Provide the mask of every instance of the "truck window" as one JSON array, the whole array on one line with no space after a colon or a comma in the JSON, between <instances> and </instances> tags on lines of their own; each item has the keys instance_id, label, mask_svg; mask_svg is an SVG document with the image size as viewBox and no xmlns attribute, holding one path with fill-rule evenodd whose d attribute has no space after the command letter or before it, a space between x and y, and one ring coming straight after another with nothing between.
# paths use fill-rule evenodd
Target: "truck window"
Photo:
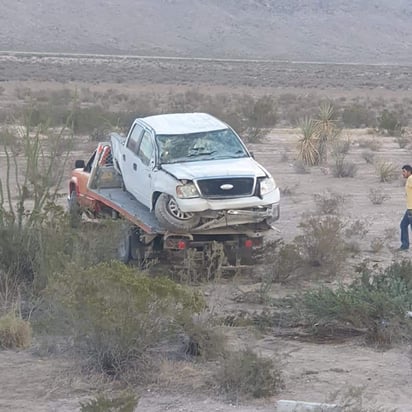
<instances>
[{"instance_id":1,"label":"truck window","mask_svg":"<svg viewBox=\"0 0 412 412\"><path fill-rule=\"evenodd\" d=\"M141 140L141 141L137 155L141 160L143 164L148 165L153 156L154 147L152 141L150 133L146 131L143 136Z\"/></svg>"},{"instance_id":2,"label":"truck window","mask_svg":"<svg viewBox=\"0 0 412 412\"><path fill-rule=\"evenodd\" d=\"M136 154L138 148L139 140L144 131L143 127L138 124L134 124L133 128L127 141L126 147Z\"/></svg>"}]
</instances>

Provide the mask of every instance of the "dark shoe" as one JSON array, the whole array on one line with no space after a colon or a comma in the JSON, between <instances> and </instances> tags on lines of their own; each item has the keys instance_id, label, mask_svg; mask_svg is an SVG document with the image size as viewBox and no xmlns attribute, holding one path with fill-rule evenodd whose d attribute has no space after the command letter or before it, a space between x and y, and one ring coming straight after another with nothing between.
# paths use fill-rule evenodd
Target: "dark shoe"
<instances>
[{"instance_id":1,"label":"dark shoe","mask_svg":"<svg viewBox=\"0 0 412 412\"><path fill-rule=\"evenodd\" d=\"M409 247L406 247L402 246L397 250L402 251L404 251L409 249Z\"/></svg>"}]
</instances>

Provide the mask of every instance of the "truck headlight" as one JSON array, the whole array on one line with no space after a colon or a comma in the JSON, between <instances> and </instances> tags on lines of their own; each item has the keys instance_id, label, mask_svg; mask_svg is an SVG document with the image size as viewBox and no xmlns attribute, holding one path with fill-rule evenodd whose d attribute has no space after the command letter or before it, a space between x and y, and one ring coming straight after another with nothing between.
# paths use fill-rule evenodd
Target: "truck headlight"
<instances>
[{"instance_id":1,"label":"truck headlight","mask_svg":"<svg viewBox=\"0 0 412 412\"><path fill-rule=\"evenodd\" d=\"M176 193L178 198L192 198L199 197L199 193L196 187L193 183L189 183L181 185L180 185L176 187Z\"/></svg>"},{"instance_id":2,"label":"truck headlight","mask_svg":"<svg viewBox=\"0 0 412 412\"><path fill-rule=\"evenodd\" d=\"M267 177L260 180L260 195L263 196L269 193L274 190L275 190L276 186L276 184L273 178L271 177Z\"/></svg>"}]
</instances>

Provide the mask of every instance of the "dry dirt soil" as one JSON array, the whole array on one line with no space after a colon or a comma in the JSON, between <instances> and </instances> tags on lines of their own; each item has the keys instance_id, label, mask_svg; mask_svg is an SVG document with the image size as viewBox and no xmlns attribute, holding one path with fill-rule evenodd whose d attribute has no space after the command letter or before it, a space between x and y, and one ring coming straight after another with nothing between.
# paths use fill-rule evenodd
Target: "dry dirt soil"
<instances>
[{"instance_id":1,"label":"dry dirt soil","mask_svg":"<svg viewBox=\"0 0 412 412\"><path fill-rule=\"evenodd\" d=\"M286 333L279 325L273 325L270 333L256 334L245 328L235 327L227 329L230 344L235 348L251 347L263 355L281 360L285 386L279 393L268 399L232 404L204 387L206 372L203 366L183 361L179 362L166 361L157 383L142 392L137 411L142 412L253 411L274 412L277 399L296 399L321 403L333 392L345 390L349 387L363 388L364 402L374 410L379 406L396 408L400 412L412 411L410 347L402 345L383 350L365 345L361 337L342 337L338 339L318 341L305 339L298 333ZM280 221L276 224L277 230L267 235L272 238L282 238L288 243L298 234L303 212L315 209L313 193L322 193L329 188L344 195L346 199L343 216L351 221L365 222L369 232L359 240L360 252L349 260L343 279L327 279L330 284L344 279L352 274L354 265L365 258L382 267L400 256L395 250L399 245L398 225L405 207L403 183L400 178L391 183L380 183L374 167L362 158L362 142L375 139L382 143L375 153L376 158L393 162L400 169L403 164L411 162L410 148L401 149L393 137L376 136L365 130L347 130L343 132L351 141L348 158L359 166L355 178L334 178L328 168L314 168L307 174L297 173L293 165L299 131L292 129L274 129L261 144L250 145L257 159L272 173L283 192ZM98 380L82 376L65 356L40 356L35 344L31 349L18 352L0 351L0 411L79 411L79 402L100 392L114 390L106 384L100 387ZM59 66L37 65L33 60L30 65L35 79L30 79L30 70L20 78L16 74L26 63L3 66L2 103L12 101L16 87L46 88L75 87L84 84L104 90L115 87L116 82L99 79L101 66L92 67L87 65L84 73L78 65L73 76L83 78L65 82L66 72ZM226 279L204 287L212 307L221 314L262 311L263 305L239 301L238 296L257 289L256 276L251 276L260 268L253 268L235 279ZM391 87L375 77L376 84L369 89L349 81L337 88L331 86L346 76L356 80L358 75L335 73L330 79L330 88L325 86L324 93L363 96L368 93L394 98L403 96L391 92ZM134 91L145 90L182 90L179 71L169 72L167 85L153 75L152 84L149 78L125 80L117 87ZM214 82L217 68L204 62L201 68L202 78L200 85L206 90L230 90L234 87L252 92L254 87L230 77L232 84ZM294 279L286 285L275 284L270 292L272 296L286 296L323 282L316 278ZM256 89L277 93L288 89L299 90L299 84L286 80L295 66L285 69L285 78L278 72L278 82L282 87L266 87L264 79L256 80ZM367 196L371 188L378 188L391 197L380 205L373 205ZM384 248L377 253L373 252L371 245L375 238L383 239ZM318 68L320 80L334 71L333 67ZM322 79L311 85L313 92L323 85ZM317 79L312 68L306 67L310 79ZM59 83L57 72L65 79ZM105 70L120 68L117 61L114 67ZM45 81L56 76L52 82ZM402 257L410 258L408 252ZM349 68L356 71L361 68ZM190 81L195 86L193 77Z\"/></svg>"}]
</instances>

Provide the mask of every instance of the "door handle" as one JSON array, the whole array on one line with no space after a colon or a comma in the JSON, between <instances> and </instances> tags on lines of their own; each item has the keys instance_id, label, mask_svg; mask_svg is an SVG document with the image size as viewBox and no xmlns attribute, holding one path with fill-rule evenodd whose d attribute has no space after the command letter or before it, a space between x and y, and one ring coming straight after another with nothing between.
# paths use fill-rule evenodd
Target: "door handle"
<instances>
[{"instance_id":1,"label":"door handle","mask_svg":"<svg viewBox=\"0 0 412 412\"><path fill-rule=\"evenodd\" d=\"M136 172L137 168L137 164L135 163L133 163L133 168Z\"/></svg>"},{"instance_id":2,"label":"door handle","mask_svg":"<svg viewBox=\"0 0 412 412\"><path fill-rule=\"evenodd\" d=\"M124 161L126 161L126 157L124 153L122 156L122 157Z\"/></svg>"}]
</instances>

